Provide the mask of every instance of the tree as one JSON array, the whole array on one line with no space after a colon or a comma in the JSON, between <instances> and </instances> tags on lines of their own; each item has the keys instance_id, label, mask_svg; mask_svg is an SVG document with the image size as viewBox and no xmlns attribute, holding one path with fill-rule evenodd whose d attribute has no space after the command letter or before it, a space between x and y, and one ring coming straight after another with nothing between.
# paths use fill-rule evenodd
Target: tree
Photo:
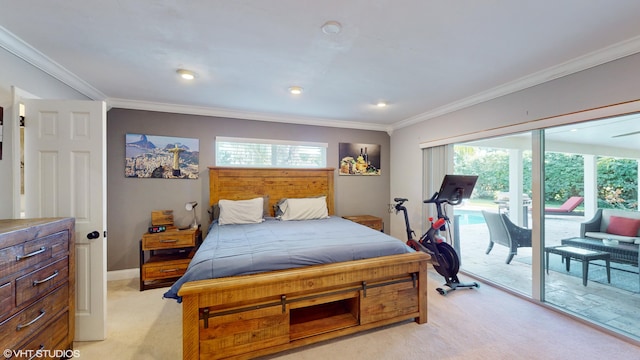
<instances>
[{"instance_id":1,"label":"tree","mask_svg":"<svg viewBox=\"0 0 640 360\"><path fill-rule=\"evenodd\" d=\"M474 191L474 197L485 199L494 199L496 192L505 192L509 190L509 154L508 150L482 147L455 146L454 150L454 167L456 174L478 175L478 179ZM524 182L523 187L530 196L531 182L531 156L530 152L524 152L523 157L523 175Z\"/></svg>"},{"instance_id":2,"label":"tree","mask_svg":"<svg viewBox=\"0 0 640 360\"><path fill-rule=\"evenodd\" d=\"M598 157L597 161L598 181L598 206L604 208L613 208L634 209L638 209L638 182L638 161L629 159L621 159L609 157Z\"/></svg>"},{"instance_id":3,"label":"tree","mask_svg":"<svg viewBox=\"0 0 640 360\"><path fill-rule=\"evenodd\" d=\"M502 149L483 147L461 146L455 145L454 150L454 167L457 174L479 175L473 196L482 199L493 199L497 192L504 192L509 190L509 151ZM637 160L606 157L597 157L597 178L598 206L602 208L613 208L638 209L638 164ZM560 203L573 196L584 196L584 159L582 155L568 153L546 152L544 160L545 186L544 201ZM523 188L525 193L531 195L531 152L525 151L522 156L523 166Z\"/></svg>"},{"instance_id":4,"label":"tree","mask_svg":"<svg viewBox=\"0 0 640 360\"><path fill-rule=\"evenodd\" d=\"M549 201L554 202L562 202L572 196L583 196L584 192L584 159L582 155L569 154L565 153L546 152L544 169L545 173L545 202Z\"/></svg>"}]
</instances>

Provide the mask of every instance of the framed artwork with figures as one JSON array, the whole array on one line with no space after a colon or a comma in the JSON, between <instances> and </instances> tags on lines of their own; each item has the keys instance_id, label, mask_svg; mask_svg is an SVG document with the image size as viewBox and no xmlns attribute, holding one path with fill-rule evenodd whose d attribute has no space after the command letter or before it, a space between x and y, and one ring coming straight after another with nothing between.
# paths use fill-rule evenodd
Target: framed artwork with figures
<instances>
[{"instance_id":1,"label":"framed artwork with figures","mask_svg":"<svg viewBox=\"0 0 640 360\"><path fill-rule=\"evenodd\" d=\"M126 134L125 167L125 176L135 178L193 179L197 179L199 172L199 140L197 139L139 134Z\"/></svg>"}]
</instances>

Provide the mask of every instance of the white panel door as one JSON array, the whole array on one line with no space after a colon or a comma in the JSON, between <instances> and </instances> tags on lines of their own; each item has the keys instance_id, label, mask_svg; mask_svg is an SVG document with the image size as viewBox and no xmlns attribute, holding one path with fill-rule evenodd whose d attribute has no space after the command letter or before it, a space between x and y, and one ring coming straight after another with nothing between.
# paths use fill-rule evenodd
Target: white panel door
<instances>
[{"instance_id":1,"label":"white panel door","mask_svg":"<svg viewBox=\"0 0 640 360\"><path fill-rule=\"evenodd\" d=\"M76 221L76 293L75 306L76 316L75 341L103 340L106 336L106 106L104 102L90 101L25 100L25 213L27 218L40 217L73 217Z\"/></svg>"}]
</instances>

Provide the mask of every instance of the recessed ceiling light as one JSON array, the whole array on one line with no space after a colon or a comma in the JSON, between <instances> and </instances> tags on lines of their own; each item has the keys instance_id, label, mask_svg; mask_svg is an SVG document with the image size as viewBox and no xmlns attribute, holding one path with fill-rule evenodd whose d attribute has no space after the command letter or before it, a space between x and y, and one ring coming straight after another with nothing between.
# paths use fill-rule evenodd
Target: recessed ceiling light
<instances>
[{"instance_id":1,"label":"recessed ceiling light","mask_svg":"<svg viewBox=\"0 0 640 360\"><path fill-rule=\"evenodd\" d=\"M178 69L177 72L180 76L182 78L186 80L191 80L195 79L196 76L195 73L189 70L183 69Z\"/></svg>"},{"instance_id":2,"label":"recessed ceiling light","mask_svg":"<svg viewBox=\"0 0 640 360\"><path fill-rule=\"evenodd\" d=\"M298 95L302 93L303 92L303 88L298 86L291 86L290 88L289 86L289 91L291 94Z\"/></svg>"},{"instance_id":3,"label":"recessed ceiling light","mask_svg":"<svg viewBox=\"0 0 640 360\"><path fill-rule=\"evenodd\" d=\"M386 107L387 105L388 104L384 101L380 101L375 105L378 107Z\"/></svg>"},{"instance_id":4,"label":"recessed ceiling light","mask_svg":"<svg viewBox=\"0 0 640 360\"><path fill-rule=\"evenodd\" d=\"M330 35L332 35L340 33L341 29L341 25L339 22L335 21L329 21L324 24L323 24L321 28L324 33Z\"/></svg>"}]
</instances>

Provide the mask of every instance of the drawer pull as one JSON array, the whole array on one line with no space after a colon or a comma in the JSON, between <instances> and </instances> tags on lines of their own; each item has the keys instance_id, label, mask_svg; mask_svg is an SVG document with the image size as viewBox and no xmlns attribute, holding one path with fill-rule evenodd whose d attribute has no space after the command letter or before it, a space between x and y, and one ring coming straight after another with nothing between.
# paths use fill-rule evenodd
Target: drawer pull
<instances>
[{"instance_id":1,"label":"drawer pull","mask_svg":"<svg viewBox=\"0 0 640 360\"><path fill-rule=\"evenodd\" d=\"M16 257L16 261L20 261L20 260L34 256L45 252L46 251L46 247L41 247L40 249L35 251L28 254L22 255L17 255Z\"/></svg>"},{"instance_id":2,"label":"drawer pull","mask_svg":"<svg viewBox=\"0 0 640 360\"><path fill-rule=\"evenodd\" d=\"M18 331L29 326L33 324L42 318L46 313L46 312L43 308L42 310L41 308L40 313L37 317L25 324L19 324L17 325L17 329Z\"/></svg>"},{"instance_id":3,"label":"drawer pull","mask_svg":"<svg viewBox=\"0 0 640 360\"><path fill-rule=\"evenodd\" d=\"M176 239L164 239L159 241L162 243L176 243L179 241Z\"/></svg>"},{"instance_id":4,"label":"drawer pull","mask_svg":"<svg viewBox=\"0 0 640 360\"><path fill-rule=\"evenodd\" d=\"M53 274L44 279L40 280L34 280L32 284L32 286L36 286L40 284L44 283L53 279L59 275L59 273L57 269Z\"/></svg>"}]
</instances>

